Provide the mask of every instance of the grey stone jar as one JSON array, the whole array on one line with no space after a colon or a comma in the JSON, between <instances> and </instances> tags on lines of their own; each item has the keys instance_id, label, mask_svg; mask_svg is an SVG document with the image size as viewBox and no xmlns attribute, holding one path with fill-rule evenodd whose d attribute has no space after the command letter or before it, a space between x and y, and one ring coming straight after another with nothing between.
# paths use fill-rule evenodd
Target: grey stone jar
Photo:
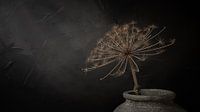
<instances>
[{"instance_id":1,"label":"grey stone jar","mask_svg":"<svg viewBox=\"0 0 200 112\"><path fill-rule=\"evenodd\" d=\"M157 89L141 89L141 95L135 95L134 96L133 91L127 91L123 93L123 97L126 99L125 102L118 106L114 111L115 112L187 112L172 101L175 97L175 93L171 91L167 90Z\"/></svg>"}]
</instances>

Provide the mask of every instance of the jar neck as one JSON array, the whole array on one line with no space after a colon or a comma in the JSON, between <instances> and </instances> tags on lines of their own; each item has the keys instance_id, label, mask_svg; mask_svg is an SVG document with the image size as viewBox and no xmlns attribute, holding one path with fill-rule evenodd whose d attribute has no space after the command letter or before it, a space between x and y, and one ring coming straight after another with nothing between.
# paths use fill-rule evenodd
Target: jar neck
<instances>
[{"instance_id":1,"label":"jar neck","mask_svg":"<svg viewBox=\"0 0 200 112\"><path fill-rule=\"evenodd\" d=\"M134 101L149 102L173 102L173 100L175 97L175 93L171 91L167 90L159 89L141 89L141 95L134 95L132 89L131 91L127 91L123 93L123 97L127 100Z\"/></svg>"}]
</instances>

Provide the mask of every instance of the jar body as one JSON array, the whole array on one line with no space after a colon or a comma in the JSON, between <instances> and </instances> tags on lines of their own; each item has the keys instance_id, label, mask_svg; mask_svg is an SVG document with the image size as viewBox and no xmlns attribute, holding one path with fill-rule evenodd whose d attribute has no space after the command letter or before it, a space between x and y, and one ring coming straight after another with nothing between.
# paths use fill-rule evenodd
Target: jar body
<instances>
[{"instance_id":1,"label":"jar body","mask_svg":"<svg viewBox=\"0 0 200 112\"><path fill-rule=\"evenodd\" d=\"M166 104L154 102L137 102L126 100L126 101L117 107L114 111L115 112L187 112L180 107L175 104L171 103L173 104Z\"/></svg>"},{"instance_id":2,"label":"jar body","mask_svg":"<svg viewBox=\"0 0 200 112\"><path fill-rule=\"evenodd\" d=\"M159 92L163 90L154 89L153 91L155 92L152 95L151 91L152 93L152 88L149 93L148 92L147 88L145 91L146 92L145 94L151 94L148 96L143 94L144 95L129 95L127 98L127 93L124 93L125 101L125 102L118 106L114 111L115 112L187 112L179 106L172 102L174 101L172 100L175 96L171 94L160 95L160 93ZM157 97L155 93L156 92L158 92L159 93ZM164 91L166 91L165 89Z\"/></svg>"}]
</instances>

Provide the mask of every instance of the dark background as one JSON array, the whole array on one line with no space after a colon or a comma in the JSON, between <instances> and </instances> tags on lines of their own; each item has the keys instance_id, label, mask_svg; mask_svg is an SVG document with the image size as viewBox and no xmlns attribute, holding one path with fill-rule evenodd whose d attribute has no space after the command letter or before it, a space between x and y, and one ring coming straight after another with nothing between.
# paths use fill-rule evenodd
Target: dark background
<instances>
[{"instance_id":1,"label":"dark background","mask_svg":"<svg viewBox=\"0 0 200 112\"><path fill-rule=\"evenodd\" d=\"M107 71L102 69L91 72L86 75L79 70L84 66L84 62L90 51L95 45L97 40L102 37L104 33L110 29L112 25L126 23L135 20L139 26L145 26L150 24L154 24L160 27L166 26L167 30L160 36L167 39L172 38L176 38L176 44L161 55L152 57L145 62L138 62L140 66L141 71L138 75L139 81L143 88L157 88L173 90L178 95L174 101L190 112L194 112L198 107L197 101L198 96L199 68L199 31L198 4L193 1L183 2L185 1L162 1L155 0L151 1L139 0L123 0L119 1L113 0L35 0L0 0L0 98L1 104L0 111L35 111L53 111L78 112L82 111L87 112L112 112L114 108L124 101L122 97L122 92L133 88L132 81L129 71L125 75L119 78L109 78L100 82L99 78L104 75Z\"/></svg>"}]
</instances>

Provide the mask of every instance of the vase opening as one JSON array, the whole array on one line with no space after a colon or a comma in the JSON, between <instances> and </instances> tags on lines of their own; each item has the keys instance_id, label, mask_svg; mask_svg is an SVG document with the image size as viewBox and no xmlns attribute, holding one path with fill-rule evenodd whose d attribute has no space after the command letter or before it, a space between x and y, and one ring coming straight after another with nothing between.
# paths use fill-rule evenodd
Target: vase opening
<instances>
[{"instance_id":1,"label":"vase opening","mask_svg":"<svg viewBox=\"0 0 200 112\"><path fill-rule=\"evenodd\" d=\"M175 93L171 91L167 90L157 89L141 89L141 94L139 95L135 95L133 91L134 90L127 91L123 93L124 98L128 99L126 100L141 101L166 101L173 100L175 97Z\"/></svg>"}]
</instances>

